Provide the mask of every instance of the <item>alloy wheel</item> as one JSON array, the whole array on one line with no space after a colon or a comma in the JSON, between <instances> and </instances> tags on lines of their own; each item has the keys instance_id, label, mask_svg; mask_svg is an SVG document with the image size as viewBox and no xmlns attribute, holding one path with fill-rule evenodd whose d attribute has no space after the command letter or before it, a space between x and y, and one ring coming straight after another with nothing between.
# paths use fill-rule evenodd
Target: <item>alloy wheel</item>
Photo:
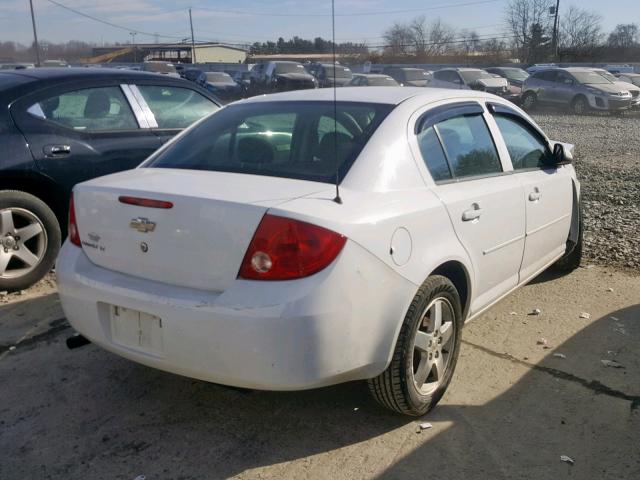
<instances>
[{"instance_id":1,"label":"alloy wheel","mask_svg":"<svg viewBox=\"0 0 640 480\"><path fill-rule=\"evenodd\" d=\"M33 271L41 262L47 250L48 241L46 231L42 222L36 215L26 209L18 208L5 208L0 211L0 278L4 279L19 278Z\"/></svg>"},{"instance_id":2,"label":"alloy wheel","mask_svg":"<svg viewBox=\"0 0 640 480\"><path fill-rule=\"evenodd\" d=\"M414 385L420 394L429 395L436 391L444 381L453 356L455 345L455 330L456 326L454 310L447 298L439 297L431 302L425 310L416 331L414 341L412 374Z\"/></svg>"}]
</instances>

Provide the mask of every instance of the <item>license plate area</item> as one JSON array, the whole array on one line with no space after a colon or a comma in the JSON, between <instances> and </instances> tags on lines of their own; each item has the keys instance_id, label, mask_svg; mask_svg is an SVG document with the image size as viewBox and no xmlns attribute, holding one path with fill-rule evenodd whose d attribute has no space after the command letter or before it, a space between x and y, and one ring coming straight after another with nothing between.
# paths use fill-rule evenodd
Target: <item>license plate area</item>
<instances>
[{"instance_id":1,"label":"license plate area","mask_svg":"<svg viewBox=\"0 0 640 480\"><path fill-rule=\"evenodd\" d=\"M163 331L161 318L147 313L114 305L110 305L110 321L111 337L113 342L118 345L141 352L157 356L163 355Z\"/></svg>"}]
</instances>

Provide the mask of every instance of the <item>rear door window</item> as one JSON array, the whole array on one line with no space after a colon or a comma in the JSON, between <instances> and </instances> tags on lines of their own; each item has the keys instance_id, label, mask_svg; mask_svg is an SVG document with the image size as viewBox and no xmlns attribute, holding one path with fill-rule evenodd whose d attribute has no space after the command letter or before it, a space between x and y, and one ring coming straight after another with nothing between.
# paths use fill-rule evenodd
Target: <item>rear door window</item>
<instances>
[{"instance_id":1,"label":"rear door window","mask_svg":"<svg viewBox=\"0 0 640 480\"><path fill-rule=\"evenodd\" d=\"M44 99L32 105L27 111L32 115L74 130L101 131L133 130L138 128L138 124L132 111L120 87L112 86L71 91Z\"/></svg>"},{"instance_id":2,"label":"rear door window","mask_svg":"<svg viewBox=\"0 0 640 480\"><path fill-rule=\"evenodd\" d=\"M214 102L192 89L170 86L137 85L139 90L154 116L159 129L183 129L204 117L220 109Z\"/></svg>"}]
</instances>

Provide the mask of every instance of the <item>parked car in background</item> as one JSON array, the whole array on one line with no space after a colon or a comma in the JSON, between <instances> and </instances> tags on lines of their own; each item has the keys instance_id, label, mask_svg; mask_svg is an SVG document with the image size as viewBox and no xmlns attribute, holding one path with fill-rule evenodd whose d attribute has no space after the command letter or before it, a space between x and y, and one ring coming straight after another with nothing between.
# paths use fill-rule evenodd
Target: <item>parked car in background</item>
<instances>
[{"instance_id":1,"label":"parked car in background","mask_svg":"<svg viewBox=\"0 0 640 480\"><path fill-rule=\"evenodd\" d=\"M236 83L242 86L244 92L247 93L249 90L251 82L251 71L235 71L232 76ZM228 72L230 75L232 74Z\"/></svg>"},{"instance_id":2,"label":"parked car in background","mask_svg":"<svg viewBox=\"0 0 640 480\"><path fill-rule=\"evenodd\" d=\"M318 86L322 88L330 87L334 87L334 74L335 76L335 86L339 87L346 86L353 79L353 74L349 68L338 64L319 64L313 73L318 82Z\"/></svg>"},{"instance_id":3,"label":"parked car in background","mask_svg":"<svg viewBox=\"0 0 640 480\"><path fill-rule=\"evenodd\" d=\"M576 114L585 114L590 110L617 111L629 109L633 100L630 92L614 84L606 78L589 68L573 68L550 68L533 73L525 82L523 87L522 104L525 109L530 109L538 105L549 105L569 108Z\"/></svg>"},{"instance_id":4,"label":"parked car in background","mask_svg":"<svg viewBox=\"0 0 640 480\"><path fill-rule=\"evenodd\" d=\"M361 86L371 87L376 86L383 86L387 87L394 86L399 86L399 83L391 77L387 75L379 74L364 74L356 73L358 74L353 74L352 81L347 85L352 87Z\"/></svg>"},{"instance_id":5,"label":"parked car in background","mask_svg":"<svg viewBox=\"0 0 640 480\"><path fill-rule=\"evenodd\" d=\"M204 72L205 82L204 87L219 99L226 102L236 100L243 96L244 90L228 73L222 72Z\"/></svg>"},{"instance_id":6,"label":"parked car in background","mask_svg":"<svg viewBox=\"0 0 640 480\"><path fill-rule=\"evenodd\" d=\"M595 72L601 75L619 88L630 92L632 96L632 100L631 105L632 108L640 108L640 88L632 82L627 82L615 76L606 70L602 69L591 69Z\"/></svg>"},{"instance_id":7,"label":"parked car in background","mask_svg":"<svg viewBox=\"0 0 640 480\"><path fill-rule=\"evenodd\" d=\"M530 74L532 74L539 71L544 70L551 68L555 68L559 67L557 64L553 63L544 63L542 64L535 64L527 68L526 71Z\"/></svg>"},{"instance_id":8,"label":"parked car in background","mask_svg":"<svg viewBox=\"0 0 640 480\"><path fill-rule=\"evenodd\" d=\"M615 75L615 74L626 73L634 73L635 70L634 67L627 64L609 64L602 67L606 70Z\"/></svg>"},{"instance_id":9,"label":"parked car in background","mask_svg":"<svg viewBox=\"0 0 640 480\"><path fill-rule=\"evenodd\" d=\"M401 86L426 87L432 78L432 73L420 68L400 67L387 67L383 69L382 73L390 76L400 84Z\"/></svg>"},{"instance_id":10,"label":"parked car in background","mask_svg":"<svg viewBox=\"0 0 640 480\"><path fill-rule=\"evenodd\" d=\"M635 86L640 87L640 74L632 73L623 73L619 75L618 75L617 79L623 82L629 83L634 85Z\"/></svg>"},{"instance_id":11,"label":"parked car in background","mask_svg":"<svg viewBox=\"0 0 640 480\"><path fill-rule=\"evenodd\" d=\"M180 76L177 72L174 65L167 62L155 61L142 62L141 71L156 73L160 74L174 77L179 78Z\"/></svg>"},{"instance_id":12,"label":"parked car in background","mask_svg":"<svg viewBox=\"0 0 640 480\"><path fill-rule=\"evenodd\" d=\"M206 77L204 73L201 69L194 68L190 68L184 70L181 76L185 79L193 82L199 85L204 86L206 82Z\"/></svg>"},{"instance_id":13,"label":"parked car in background","mask_svg":"<svg viewBox=\"0 0 640 480\"><path fill-rule=\"evenodd\" d=\"M272 61L255 65L251 72L251 82L250 93L253 95L286 91L317 88L318 83L314 76L307 72L302 64L297 62L283 61Z\"/></svg>"},{"instance_id":14,"label":"parked car in background","mask_svg":"<svg viewBox=\"0 0 640 480\"><path fill-rule=\"evenodd\" d=\"M23 289L35 283L51 269L66 230L69 195L74 184L99 176L135 167L164 143L190 124L219 109L219 105L210 93L194 84L181 79L127 70L81 68L77 69L40 69L0 73L0 250L0 291Z\"/></svg>"},{"instance_id":15,"label":"parked car in background","mask_svg":"<svg viewBox=\"0 0 640 480\"><path fill-rule=\"evenodd\" d=\"M45 60L41 63L42 67L63 68L68 68L70 67L68 63L64 60L56 60L53 59L49 60Z\"/></svg>"},{"instance_id":16,"label":"parked car in background","mask_svg":"<svg viewBox=\"0 0 640 480\"><path fill-rule=\"evenodd\" d=\"M297 390L367 379L374 398L383 406L405 415L421 416L440 401L455 371L464 324L555 263L567 271L579 267L581 250L580 186L571 163L571 146L549 140L531 118L506 100L483 92L406 88L337 88L335 104L323 89L255 97L228 106L196 125L137 169L82 183L75 188L70 210L70 235L61 252L56 269L60 302L70 325L94 343L124 357L158 369L230 386L269 390ZM332 201L338 184L341 201Z\"/></svg>"},{"instance_id":17,"label":"parked car in background","mask_svg":"<svg viewBox=\"0 0 640 480\"><path fill-rule=\"evenodd\" d=\"M476 90L495 94L514 102L518 102L520 97L519 93L516 89L512 92L506 79L496 75L493 75L484 70L473 68L447 68L434 72L433 78L427 86L437 88L446 88Z\"/></svg>"}]
</instances>

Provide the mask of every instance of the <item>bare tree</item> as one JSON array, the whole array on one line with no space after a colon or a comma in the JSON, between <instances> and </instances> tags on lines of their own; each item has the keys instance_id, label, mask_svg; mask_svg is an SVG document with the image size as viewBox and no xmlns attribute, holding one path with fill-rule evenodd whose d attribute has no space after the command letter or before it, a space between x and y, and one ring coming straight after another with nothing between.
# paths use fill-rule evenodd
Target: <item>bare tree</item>
<instances>
[{"instance_id":1,"label":"bare tree","mask_svg":"<svg viewBox=\"0 0 640 480\"><path fill-rule=\"evenodd\" d=\"M615 27L614 31L610 33L607 42L609 46L616 48L628 49L629 48L638 46L638 42L640 31L637 24L631 23L633 24L620 24Z\"/></svg>"},{"instance_id":2,"label":"bare tree","mask_svg":"<svg viewBox=\"0 0 640 480\"><path fill-rule=\"evenodd\" d=\"M429 37L429 44L426 53L427 56L432 56L441 55L453 49L453 42L456 36L456 31L451 27L445 24L438 18L428 25Z\"/></svg>"},{"instance_id":3,"label":"bare tree","mask_svg":"<svg viewBox=\"0 0 640 480\"><path fill-rule=\"evenodd\" d=\"M551 28L551 17L549 13L549 7L554 3L549 0L511 0L507 6L505 19L508 31L512 35L514 45L518 51L523 60L529 62L537 60L541 55L541 51L547 42Z\"/></svg>"},{"instance_id":4,"label":"bare tree","mask_svg":"<svg viewBox=\"0 0 640 480\"><path fill-rule=\"evenodd\" d=\"M574 6L570 6L566 12L560 19L560 34L559 43L562 50L566 50L574 54L589 55L597 48L601 41L603 36L602 31L602 18L599 14Z\"/></svg>"},{"instance_id":5,"label":"bare tree","mask_svg":"<svg viewBox=\"0 0 640 480\"><path fill-rule=\"evenodd\" d=\"M410 51L414 41L411 27L408 25L396 22L390 28L386 30L383 36L386 43L386 50L393 55L407 55Z\"/></svg>"}]
</instances>

